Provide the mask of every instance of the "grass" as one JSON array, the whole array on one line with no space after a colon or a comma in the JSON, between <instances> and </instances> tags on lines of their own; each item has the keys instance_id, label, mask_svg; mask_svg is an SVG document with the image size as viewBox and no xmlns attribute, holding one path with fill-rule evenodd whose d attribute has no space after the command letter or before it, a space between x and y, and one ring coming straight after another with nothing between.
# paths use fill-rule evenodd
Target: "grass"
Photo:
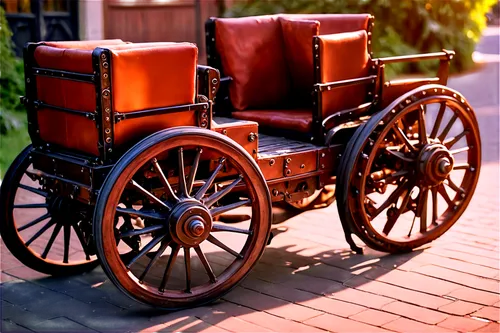
<instances>
[{"instance_id":1,"label":"grass","mask_svg":"<svg viewBox=\"0 0 500 333\"><path fill-rule=\"evenodd\" d=\"M12 162L19 153L30 143L30 139L28 133L27 126L26 113L15 113L14 116L20 121L21 125L17 129L10 131L6 134L0 135L0 180L4 177L5 173Z\"/></svg>"}]
</instances>

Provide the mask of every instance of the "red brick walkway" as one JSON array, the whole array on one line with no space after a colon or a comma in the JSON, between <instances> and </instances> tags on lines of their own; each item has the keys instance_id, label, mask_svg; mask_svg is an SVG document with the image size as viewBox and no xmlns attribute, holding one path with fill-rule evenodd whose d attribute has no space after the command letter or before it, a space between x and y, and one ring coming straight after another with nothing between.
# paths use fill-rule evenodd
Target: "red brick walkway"
<instances>
[{"instance_id":1,"label":"red brick walkway","mask_svg":"<svg viewBox=\"0 0 500 333\"><path fill-rule=\"evenodd\" d=\"M376 332L380 331L421 332L462 331L499 332L500 308L499 229L498 88L498 62L486 66L479 72L452 79L451 86L462 90L476 107L483 138L483 165L477 191L466 212L457 224L443 236L429 246L405 255L389 255L369 250L362 256L352 254L346 246L335 206L301 214L286 219L282 211L276 209L276 219L286 221L273 226L277 235L254 270L242 284L216 303L199 308L172 313L159 312L130 300L121 294L106 278L100 268L88 274L62 279L50 278L26 268L11 256L2 244L1 263L2 332L28 331L93 332L183 331L196 332L315 332L320 331L343 332ZM487 85L477 85L481 78L489 77L489 89L495 91L491 97L479 98Z\"/></svg>"}]
</instances>

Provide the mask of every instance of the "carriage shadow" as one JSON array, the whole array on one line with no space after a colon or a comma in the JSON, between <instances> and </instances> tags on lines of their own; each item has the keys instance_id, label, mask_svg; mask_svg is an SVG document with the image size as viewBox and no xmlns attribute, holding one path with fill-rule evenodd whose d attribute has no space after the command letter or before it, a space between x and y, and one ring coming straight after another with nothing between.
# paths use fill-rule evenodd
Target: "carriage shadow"
<instances>
[{"instance_id":1,"label":"carriage shadow","mask_svg":"<svg viewBox=\"0 0 500 333\"><path fill-rule=\"evenodd\" d=\"M403 255L390 255L365 249L365 255L356 255L347 248L347 244L342 246L339 238L331 238L331 245L325 244L328 240L321 240L317 243L297 238L297 231L292 228L297 223L296 219L315 214L316 212L301 213L301 211L279 209L275 209L273 225L274 239L248 277L237 287L223 297L220 301L193 309L171 312L162 311L141 304L125 296L108 280L103 271L99 268L90 273L65 278L49 277L29 281L36 284L67 295L67 299L55 302L41 299L34 305L28 305L26 309L33 312L45 312L50 305L54 315L66 316L86 326L99 331L131 331L135 332L144 331L166 332L179 331L202 331L233 316L246 318L251 321L252 314L258 311L273 313L287 302L301 304L327 297L333 299L344 291L361 285L380 276L405 263L421 253L418 251ZM222 270L224 261L229 260L228 253L224 251L212 251L206 254L215 271ZM203 277L206 275L201 265L193 264L193 276ZM171 276L182 276L183 271L177 266ZM163 256L159 265L163 267L167 264L168 256ZM331 232L338 233L341 224L330 221L336 225ZM179 259L179 266L184 262ZM182 277L177 280L182 283Z\"/></svg>"}]
</instances>

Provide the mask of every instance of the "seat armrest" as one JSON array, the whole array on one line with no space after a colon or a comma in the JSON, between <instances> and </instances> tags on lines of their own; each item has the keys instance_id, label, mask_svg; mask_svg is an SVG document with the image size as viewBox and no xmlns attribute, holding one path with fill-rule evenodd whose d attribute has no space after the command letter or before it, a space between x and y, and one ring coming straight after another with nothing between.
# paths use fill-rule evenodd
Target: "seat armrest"
<instances>
[{"instance_id":1,"label":"seat armrest","mask_svg":"<svg viewBox=\"0 0 500 333\"><path fill-rule=\"evenodd\" d=\"M221 83L220 74L219 70L209 66L197 65L197 87L198 85L197 94L202 95L208 98L209 101L215 102L216 96L219 89Z\"/></svg>"}]
</instances>

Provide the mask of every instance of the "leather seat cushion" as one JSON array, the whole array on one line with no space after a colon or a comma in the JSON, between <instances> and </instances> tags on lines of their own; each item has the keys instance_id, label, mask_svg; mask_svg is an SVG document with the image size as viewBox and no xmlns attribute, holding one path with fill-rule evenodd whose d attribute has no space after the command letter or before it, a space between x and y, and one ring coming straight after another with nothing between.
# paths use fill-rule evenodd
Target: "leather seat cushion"
<instances>
[{"instance_id":1,"label":"leather seat cushion","mask_svg":"<svg viewBox=\"0 0 500 333\"><path fill-rule=\"evenodd\" d=\"M280 17L280 21L283 34L285 56L289 73L291 74L293 98L301 104L306 106L312 102L311 93L313 89L314 79L313 56L312 40L314 36L319 34L320 24L318 21L310 20L297 20L284 17Z\"/></svg>"},{"instance_id":2,"label":"leather seat cushion","mask_svg":"<svg viewBox=\"0 0 500 333\"><path fill-rule=\"evenodd\" d=\"M108 39L104 40L99 40L77 41L63 41L45 42L41 42L40 44L57 48L77 49L82 50L92 50L102 45L113 45L124 44L128 44L131 42L125 42L120 39Z\"/></svg>"},{"instance_id":3,"label":"leather seat cushion","mask_svg":"<svg viewBox=\"0 0 500 333\"><path fill-rule=\"evenodd\" d=\"M321 83L331 82L364 77L369 75L370 71L370 58L367 48L367 34L365 30L358 31L319 36L320 44L320 59ZM360 84L333 89L323 92L322 101L322 113L324 118L336 112L356 107L366 102L368 89L368 85L358 85Z\"/></svg>"},{"instance_id":4,"label":"leather seat cushion","mask_svg":"<svg viewBox=\"0 0 500 333\"><path fill-rule=\"evenodd\" d=\"M258 16L252 17L216 19L216 48L221 58L224 75L232 77L232 81L229 88L229 95L234 108L239 111L251 108L272 108L282 104L288 96L290 86L288 72L283 50L283 41L281 27L277 14L267 16Z\"/></svg>"},{"instance_id":5,"label":"leather seat cushion","mask_svg":"<svg viewBox=\"0 0 500 333\"><path fill-rule=\"evenodd\" d=\"M357 31L360 30L367 30L370 14L283 14L284 17L297 20L316 20L320 22L320 35Z\"/></svg>"},{"instance_id":6,"label":"leather seat cushion","mask_svg":"<svg viewBox=\"0 0 500 333\"><path fill-rule=\"evenodd\" d=\"M253 121L257 122L259 126L283 129L305 133L311 132L312 126L312 109L283 109L281 110L250 110L233 112L232 116L237 119Z\"/></svg>"}]
</instances>

